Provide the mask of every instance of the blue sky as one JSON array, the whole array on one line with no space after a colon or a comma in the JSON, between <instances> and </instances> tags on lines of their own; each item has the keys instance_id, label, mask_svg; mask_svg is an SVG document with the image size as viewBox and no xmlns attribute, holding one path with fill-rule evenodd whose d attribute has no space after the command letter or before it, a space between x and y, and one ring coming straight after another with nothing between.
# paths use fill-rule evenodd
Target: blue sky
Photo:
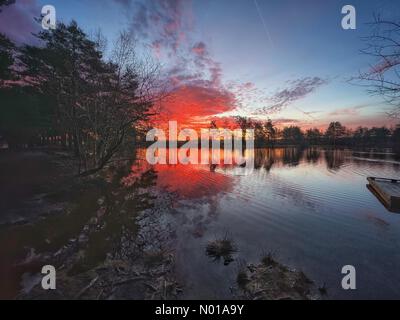
<instances>
[{"instance_id":1,"label":"blue sky","mask_svg":"<svg viewBox=\"0 0 400 320\"><path fill-rule=\"evenodd\" d=\"M19 0L30 14L37 8L40 12L41 5L50 4L55 5L58 20L68 22L73 18L88 33L101 29L111 45L120 30L129 29L138 39L145 50L152 50L154 58L159 60L167 74L177 81L177 85L187 85L197 88L201 86L224 93L224 99L214 100L220 103L231 103L230 107L212 108L214 113L224 115L245 114L263 118L268 117L284 124L298 123L304 126L326 126L330 121L339 120L348 126L367 125L391 125L395 124L384 113L386 107L379 97L368 96L363 88L349 84L346 80L375 62L370 57L359 54L359 50L366 46L360 38L369 34L370 30L366 23L372 20L375 11L389 18L400 18L400 2L396 0L349 0L345 1L291 0L136 0L44 0ZM342 30L341 25L341 9L347 3L357 8L357 30ZM275 97L286 90L295 94L288 103L273 112L260 112L276 102ZM0 23L0 32L10 31L17 25L5 26ZM299 84L308 86L303 93L295 90ZM12 9L6 8L0 15L7 15L7 11ZM231 101L227 92L237 97ZM194 99L198 101L203 96L196 94ZM208 108L203 104L198 108ZM208 112L200 112L201 117ZM146 18L141 13L146 12ZM317 78L321 81L310 80Z\"/></svg>"}]
</instances>

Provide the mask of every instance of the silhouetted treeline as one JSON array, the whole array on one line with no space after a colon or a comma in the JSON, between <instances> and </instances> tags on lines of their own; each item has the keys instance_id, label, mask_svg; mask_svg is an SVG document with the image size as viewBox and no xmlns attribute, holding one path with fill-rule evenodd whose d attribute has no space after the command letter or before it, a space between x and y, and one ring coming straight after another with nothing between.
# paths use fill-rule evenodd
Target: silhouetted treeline
<instances>
[{"instance_id":1,"label":"silhouetted treeline","mask_svg":"<svg viewBox=\"0 0 400 320\"><path fill-rule=\"evenodd\" d=\"M369 128L363 127L359 127L353 130L347 128L339 122L331 122L328 126L326 130L321 130L317 128L312 128L304 130L297 126L291 126L280 128L276 127L271 120L262 121L241 117L236 118L237 124L243 129L254 129L255 137L255 145L258 147L280 145L319 145L342 146L367 146L393 147L400 150L400 124L394 128L380 127L375 127Z\"/></svg>"},{"instance_id":2,"label":"silhouetted treeline","mask_svg":"<svg viewBox=\"0 0 400 320\"><path fill-rule=\"evenodd\" d=\"M264 169L269 172L275 166L283 165L289 167L294 167L304 163L325 165L330 170L339 170L346 162L355 165L365 166L365 160L369 161L368 165L378 168L387 166L387 161L400 160L399 155L395 154L389 150L384 148L361 148L358 150L338 147L338 148L315 146L308 147L296 146L282 146L284 147L266 148L256 148L254 154L254 169Z\"/></svg>"},{"instance_id":3,"label":"silhouetted treeline","mask_svg":"<svg viewBox=\"0 0 400 320\"><path fill-rule=\"evenodd\" d=\"M17 46L4 35L0 34L0 149L6 141L10 149L38 145L58 144L70 149L77 159L77 170L79 174L91 174L103 168L125 144L132 145L138 132L144 131L148 117L154 114L153 102L159 98L158 66L149 60L145 62L139 61L135 52L132 37L126 33L121 33L112 48L109 59L104 57L104 39L100 33L91 39L73 20L68 26L60 22L55 30L43 31L37 34L38 46L26 45Z\"/></svg>"}]
</instances>

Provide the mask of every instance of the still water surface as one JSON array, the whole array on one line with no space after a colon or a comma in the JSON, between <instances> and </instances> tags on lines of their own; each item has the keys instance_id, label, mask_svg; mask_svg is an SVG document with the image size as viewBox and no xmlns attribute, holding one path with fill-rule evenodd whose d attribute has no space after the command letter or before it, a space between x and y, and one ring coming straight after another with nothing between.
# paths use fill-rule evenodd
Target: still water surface
<instances>
[{"instance_id":1,"label":"still water surface","mask_svg":"<svg viewBox=\"0 0 400 320\"><path fill-rule=\"evenodd\" d=\"M126 206L130 211L123 214L118 210L104 217L106 228L96 234L84 246L86 259L84 263L85 270L101 264L110 250L109 239L118 238L121 229L130 226L129 218L150 205L152 196L141 189L155 189L161 208L159 213L169 224L172 231L170 242L176 253L176 273L184 288L182 298L207 299L234 298L238 270L249 263L257 264L263 254L272 253L279 262L302 271L319 286L326 285L329 299L374 298L400 298L400 214L389 212L366 187L367 175L400 179L400 160L390 150L368 151L285 148L255 150L255 168L251 171L235 166L178 165L158 165L151 167L144 159L145 150L139 150L136 162L122 166L121 175L114 175L113 183L85 191L76 190L80 197L68 196L74 201L79 201L72 211L46 214L36 222L16 224L0 224L0 298L14 298L24 286L23 279L37 273L40 277L41 256L55 257L58 250L79 237L86 224L98 215L98 198L109 198L111 208L129 198L133 198L133 204ZM15 202L6 200L11 197L10 185L15 184L15 199L24 198L18 190L45 193L49 190L36 191L22 183L29 177L29 181L42 185L44 171L32 166L19 178L14 177L19 170L13 170L2 163L4 186L2 194L2 219L9 217L17 218L16 203L13 210L8 209ZM233 261L227 265L206 255L206 243L225 236L231 237L238 249ZM357 290L347 291L341 289L341 270L344 265L355 265L357 273ZM43 155L37 158L31 157L28 163L43 163ZM41 203L46 197L39 197L38 210L43 210ZM31 174L36 171L40 173L40 179ZM30 204L23 213L33 211ZM138 178L143 178L140 184L133 183ZM171 200L164 201L164 196Z\"/></svg>"},{"instance_id":2,"label":"still water surface","mask_svg":"<svg viewBox=\"0 0 400 320\"><path fill-rule=\"evenodd\" d=\"M325 284L328 289L328 298L400 298L400 214L390 213L366 187L366 176L400 178L400 163L389 150L358 152L350 150L327 150L316 148L301 150L294 147L256 150L255 168L252 172L231 167L192 165L159 165L155 168L158 176L157 185L160 189L175 193L178 197L174 208L170 210L176 233L177 257L177 270L186 284L185 298L229 298L238 270L243 263L257 263L263 253L273 252L278 261L303 271L319 286ZM208 241L227 235L235 241L239 251L235 256L235 261L226 266L221 262L214 261L205 255L205 248ZM347 291L341 289L342 267L349 264L355 266L357 273L357 290Z\"/></svg>"}]
</instances>

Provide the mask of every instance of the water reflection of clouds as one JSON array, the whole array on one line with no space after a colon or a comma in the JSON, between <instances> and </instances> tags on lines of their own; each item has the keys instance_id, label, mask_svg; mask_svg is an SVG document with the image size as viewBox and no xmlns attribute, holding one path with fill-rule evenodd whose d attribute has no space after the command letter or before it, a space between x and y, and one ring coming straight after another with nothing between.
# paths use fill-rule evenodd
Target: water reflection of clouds
<instances>
[{"instance_id":1,"label":"water reflection of clouds","mask_svg":"<svg viewBox=\"0 0 400 320\"><path fill-rule=\"evenodd\" d=\"M316 147L307 148L293 147L284 148L268 148L255 150L255 163L254 170L251 174L246 176L236 175L238 167L231 165L160 165L150 166L145 160L137 161L132 170L132 176L126 179L138 176L138 172L147 170L151 167L157 174L157 187L161 190L175 195L177 201L175 206L178 211L182 212L180 223L186 226L189 233L196 237L202 237L211 223L218 219L219 213L224 211L224 201L239 201L241 206L250 208L258 203L268 201L270 209L279 211L283 201L288 207L315 212L324 204L323 197L316 190L324 190L328 181L346 181L345 186L354 184L347 177L355 174L363 176L367 173L376 172L373 168L385 167L389 163L367 162L358 159L357 157L373 158L375 153L356 153L356 157L352 156L353 151L345 149L327 149ZM393 155L384 153L376 156L383 161ZM363 169L364 174L357 174L359 165ZM329 193L331 189L324 191ZM311 182L308 186L306 181Z\"/></svg>"},{"instance_id":2,"label":"water reflection of clouds","mask_svg":"<svg viewBox=\"0 0 400 320\"><path fill-rule=\"evenodd\" d=\"M399 168L400 162L396 161L393 153L386 151L353 151L349 149L338 149L315 147L304 148L298 147L279 147L277 148L263 148L254 150L254 172L248 172L243 168L233 165L157 165L153 168L158 172L158 185L167 189L167 190L176 192L183 198L198 198L219 192L229 192L235 183L234 178L236 176L257 174L257 170L264 170L268 173L272 170L285 167L289 168L309 164L325 166L331 174L337 174L339 170L348 170L349 165L353 171L362 166L363 170L385 168L390 164L395 168ZM141 161L140 167L140 171L149 166L145 161ZM221 163L223 163L223 151L221 154Z\"/></svg>"},{"instance_id":3,"label":"water reflection of clouds","mask_svg":"<svg viewBox=\"0 0 400 320\"><path fill-rule=\"evenodd\" d=\"M197 199L208 196L213 196L218 193L231 191L233 187L233 181L232 177L216 172L214 172L210 166L191 166L178 164L174 166L164 166L160 165L154 166L158 176L157 184L160 187L167 189L168 191L175 192L182 198L187 199Z\"/></svg>"},{"instance_id":4,"label":"water reflection of clouds","mask_svg":"<svg viewBox=\"0 0 400 320\"><path fill-rule=\"evenodd\" d=\"M371 269L392 268L393 253L398 251L396 246L398 225L394 217L383 215L387 212L365 188L366 175L396 175L399 171L393 154L385 152L356 152L350 149L306 148L287 148L255 149L255 166L251 175L235 176L233 166L156 166L158 186L179 194L177 206L173 217L180 257L185 263L186 272L200 279L211 276L219 279L226 277L228 267L218 265L210 267L209 259L202 260L201 255L208 241L229 232L240 249L240 257L249 261L254 258L254 252L263 248L280 251L283 257L300 264L311 270L317 265L323 266L323 271L315 278L326 282L327 273L334 272L339 259L352 258L357 251L357 263ZM378 282L386 283L382 276ZM382 257L382 261L376 262L377 257ZM389 253L392 259L386 259ZM341 239L340 245L336 239Z\"/></svg>"},{"instance_id":5,"label":"water reflection of clouds","mask_svg":"<svg viewBox=\"0 0 400 320\"><path fill-rule=\"evenodd\" d=\"M288 201L292 202L295 207L305 208L309 210L315 211L317 205L316 202L305 193L301 190L301 186L296 185L291 182L280 181L280 183L274 186L273 191L274 194Z\"/></svg>"}]
</instances>

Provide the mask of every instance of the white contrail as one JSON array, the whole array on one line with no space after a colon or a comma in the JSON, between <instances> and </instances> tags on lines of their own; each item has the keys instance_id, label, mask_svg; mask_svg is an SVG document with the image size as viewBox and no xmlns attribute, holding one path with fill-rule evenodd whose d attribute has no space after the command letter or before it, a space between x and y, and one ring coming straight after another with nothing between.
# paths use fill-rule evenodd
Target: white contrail
<instances>
[{"instance_id":1,"label":"white contrail","mask_svg":"<svg viewBox=\"0 0 400 320\"><path fill-rule=\"evenodd\" d=\"M294 107L294 108L310 118L314 121L317 120L317 119L308 112L304 111L298 107Z\"/></svg>"},{"instance_id":2,"label":"white contrail","mask_svg":"<svg viewBox=\"0 0 400 320\"><path fill-rule=\"evenodd\" d=\"M268 40L272 48L274 48L274 44L273 43L272 38L268 30L266 23L259 6L257 0L254 0L254 3L256 7L258 14L263 25L265 33L266 33Z\"/></svg>"},{"instance_id":3,"label":"white contrail","mask_svg":"<svg viewBox=\"0 0 400 320\"><path fill-rule=\"evenodd\" d=\"M256 7L258 14L262 23L269 42L272 48L275 49L274 42L273 44L272 38L267 27L266 22L263 16L258 3L257 0L254 0L254 3ZM294 108L296 109L313 120L313 122L317 119L310 114L304 111L297 107Z\"/></svg>"}]
</instances>

